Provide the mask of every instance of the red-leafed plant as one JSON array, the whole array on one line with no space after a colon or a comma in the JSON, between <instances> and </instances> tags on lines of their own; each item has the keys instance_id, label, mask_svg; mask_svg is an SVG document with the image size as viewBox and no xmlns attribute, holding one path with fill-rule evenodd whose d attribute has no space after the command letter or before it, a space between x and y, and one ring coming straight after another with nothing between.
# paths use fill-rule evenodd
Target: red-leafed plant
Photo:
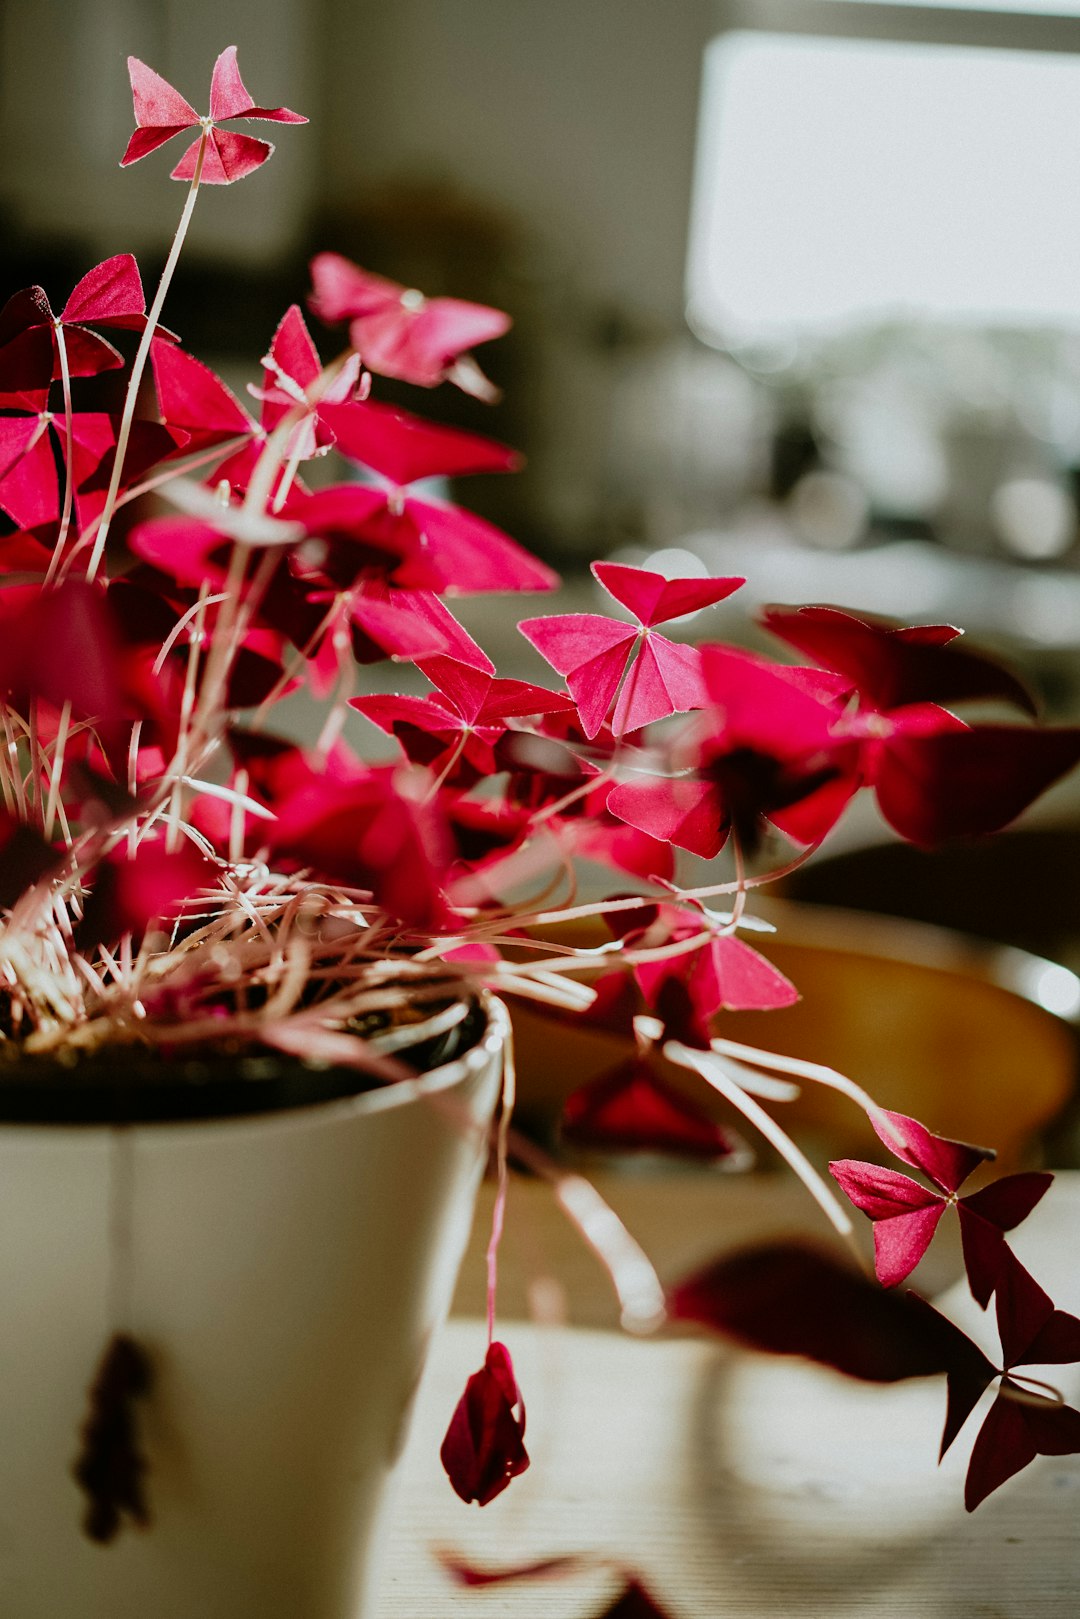
<instances>
[{"instance_id":1,"label":"red-leafed plant","mask_svg":"<svg viewBox=\"0 0 1080 1619\"><path fill-rule=\"evenodd\" d=\"M251 101L230 48L217 59L206 117L139 61L129 62L137 125L125 165L181 133L190 141L172 174L189 185L177 236L148 312L135 260L123 254L89 271L56 316L40 287L16 293L0 313L0 508L11 522L0 542L0 962L7 1071L104 1052L270 1049L358 1069L365 1084L392 1083L409 1069L400 1024L415 1020L417 1045L462 1023L480 991L530 996L558 1015L624 1031L637 1055L570 1098L565 1134L591 1144L741 1161L746 1148L658 1071L661 1056L696 1075L784 1153L844 1237L852 1232L846 1211L761 1103L796 1080L834 1085L865 1110L886 1147L925 1180L853 1161L831 1166L845 1194L875 1222L879 1282L812 1251L776 1248L731 1258L662 1296L648 1262L624 1232L603 1245L629 1323L691 1318L772 1352L803 1354L870 1380L943 1373L951 1389L946 1444L995 1376L1000 1391L975 1446L969 1506L1038 1454L1080 1450L1080 1416L1019 1367L1078 1358L1080 1323L1060 1313L1014 1257L1006 1239L1046 1189L1047 1175L1013 1176L961 1197L962 1181L991 1153L940 1139L915 1121L882 1110L850 1079L738 1046L715 1031L720 1010L786 1006L798 992L743 935L755 890L809 857L859 791L871 790L898 834L923 845L1000 829L1080 758L1080 730L1037 726L1027 689L991 660L956 648L951 626L894 627L826 607L770 609L765 624L811 662L797 666L719 644L692 646L659 630L734 593L741 579L675 579L607 562L592 567L615 612L529 617L521 631L565 683L550 689L499 674L450 608L454 596L554 590L557 576L501 531L425 487L424 480L512 469L518 458L501 443L427 422L369 396L375 375L492 393L469 350L509 325L499 311L401 288L327 253L314 260L312 310L346 345L325 363L295 304L269 339L250 411L158 321L200 186L235 183L263 164L273 148L228 126L234 120L305 121ZM491 1245L489 1347L450 1424L441 1455L456 1490L484 1505L527 1467L524 1406L507 1349L494 1338L494 1265L503 1196ZM143 1509L129 1403L144 1385L139 1348L124 1341L103 1366L81 1466L96 1534ZM900 1291L950 1205L957 1209L973 1291L983 1307L995 1296L1003 1346L1000 1369L912 1292ZM77 408L79 379L126 364L103 330L139 333L120 418ZM320 737L306 748L269 728L276 702L303 686L326 706ZM341 738L350 707L397 741L396 761L366 764ZM358 669L383 658L414 666L425 683L402 695L363 694ZM589 917L608 924L607 945L550 944L545 926ZM509 1082L496 1143L504 1190L508 1155L559 1175L509 1129ZM988 697L1022 711L1019 724L967 724L950 705ZM582 901L574 877L580 859L611 868L612 898ZM151 494L166 504L131 527L124 549L108 542L118 511ZM722 863L704 884L680 883L678 850ZM339 481L306 487L305 464L332 454ZM637 1585L612 1612L654 1611Z\"/></svg>"}]
</instances>

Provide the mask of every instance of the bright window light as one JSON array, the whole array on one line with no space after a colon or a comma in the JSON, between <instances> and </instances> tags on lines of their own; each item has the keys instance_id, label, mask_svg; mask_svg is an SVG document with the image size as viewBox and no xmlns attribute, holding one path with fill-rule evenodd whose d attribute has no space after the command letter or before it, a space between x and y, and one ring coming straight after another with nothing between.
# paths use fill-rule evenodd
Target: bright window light
<instances>
[{"instance_id":1,"label":"bright window light","mask_svg":"<svg viewBox=\"0 0 1080 1619\"><path fill-rule=\"evenodd\" d=\"M935 320L1011 327L1080 326L1080 56L1049 53L748 32L723 34L707 50L688 274L691 323L704 335L733 344L809 334L827 335L892 320Z\"/></svg>"},{"instance_id":2,"label":"bright window light","mask_svg":"<svg viewBox=\"0 0 1080 1619\"><path fill-rule=\"evenodd\" d=\"M887 0L890 5L917 6L923 8L931 6L935 9L989 12L1043 16L1080 16L1080 0ZM863 4L866 0L845 0L847 4ZM871 4L879 0L870 0Z\"/></svg>"}]
</instances>

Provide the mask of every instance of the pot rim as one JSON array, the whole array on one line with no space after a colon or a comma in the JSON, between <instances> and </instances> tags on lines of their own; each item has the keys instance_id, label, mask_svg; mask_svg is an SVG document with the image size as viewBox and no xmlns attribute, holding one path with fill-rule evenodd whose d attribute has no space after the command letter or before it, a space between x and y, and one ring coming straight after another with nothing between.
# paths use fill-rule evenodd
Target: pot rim
<instances>
[{"instance_id":1,"label":"pot rim","mask_svg":"<svg viewBox=\"0 0 1080 1619\"><path fill-rule=\"evenodd\" d=\"M178 1142L186 1137L213 1134L239 1140L243 1135L321 1127L390 1111L441 1094L468 1080L475 1079L503 1048L510 1029L510 1018L504 1003L488 990L480 989L475 998L486 1016L483 1035L461 1056L428 1072L350 1095L260 1113L174 1120L142 1120L135 1122L0 1122L0 1141L59 1142L65 1138L85 1142L93 1136L109 1137L119 1134Z\"/></svg>"}]
</instances>

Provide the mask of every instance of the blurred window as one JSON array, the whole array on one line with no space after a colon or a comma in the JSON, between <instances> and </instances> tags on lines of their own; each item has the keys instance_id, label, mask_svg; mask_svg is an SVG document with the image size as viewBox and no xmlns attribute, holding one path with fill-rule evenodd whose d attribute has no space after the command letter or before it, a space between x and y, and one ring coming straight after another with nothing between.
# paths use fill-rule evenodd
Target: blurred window
<instances>
[{"instance_id":1,"label":"blurred window","mask_svg":"<svg viewBox=\"0 0 1080 1619\"><path fill-rule=\"evenodd\" d=\"M689 313L694 330L723 346L925 318L985 326L1080 328L1080 187L1073 181L1080 152L1080 0L1042 7L1023 0L985 0L981 9L853 0L756 0L732 10L739 23L707 47L688 271Z\"/></svg>"}]
</instances>

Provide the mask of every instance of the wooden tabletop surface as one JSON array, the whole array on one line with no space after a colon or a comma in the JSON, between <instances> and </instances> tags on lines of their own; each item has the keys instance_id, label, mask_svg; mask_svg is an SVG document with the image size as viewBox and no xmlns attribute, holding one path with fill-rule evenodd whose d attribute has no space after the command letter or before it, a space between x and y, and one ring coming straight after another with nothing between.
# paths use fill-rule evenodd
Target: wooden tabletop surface
<instances>
[{"instance_id":1,"label":"wooden tabletop surface","mask_svg":"<svg viewBox=\"0 0 1080 1619\"><path fill-rule=\"evenodd\" d=\"M796 1362L739 1354L705 1338L664 1336L639 1341L614 1331L602 1275L558 1217L544 1188L527 1182L514 1188L499 1332L511 1349L526 1402L532 1468L485 1510L463 1506L453 1494L437 1461L440 1438L467 1377L483 1360L481 1257L490 1193L485 1193L459 1299L457 1312L434 1349L397 1485L376 1619L590 1619L618 1589L618 1576L601 1562L569 1578L471 1590L455 1586L432 1555L440 1544L484 1565L514 1563L577 1550L635 1567L677 1619L938 1619L1072 1619L1080 1610L1080 1458L1043 1458L969 1517L962 1508L962 1481L975 1420L939 1469L935 1465L945 1393L938 1379L875 1389ZM799 1190L777 1177L664 1176L606 1180L605 1188L669 1280L726 1245L780 1230L812 1230L817 1223ZM1017 1252L1062 1308L1080 1313L1080 1172L1065 1174L1016 1238ZM522 1318L530 1276L542 1308L551 1314L560 1303L547 1275L552 1269L568 1283L566 1302L577 1325L540 1325ZM993 1326L959 1293L942 1301L964 1328L994 1348ZM1080 1398L1080 1379L1067 1367L1059 1382L1073 1404Z\"/></svg>"}]
</instances>

